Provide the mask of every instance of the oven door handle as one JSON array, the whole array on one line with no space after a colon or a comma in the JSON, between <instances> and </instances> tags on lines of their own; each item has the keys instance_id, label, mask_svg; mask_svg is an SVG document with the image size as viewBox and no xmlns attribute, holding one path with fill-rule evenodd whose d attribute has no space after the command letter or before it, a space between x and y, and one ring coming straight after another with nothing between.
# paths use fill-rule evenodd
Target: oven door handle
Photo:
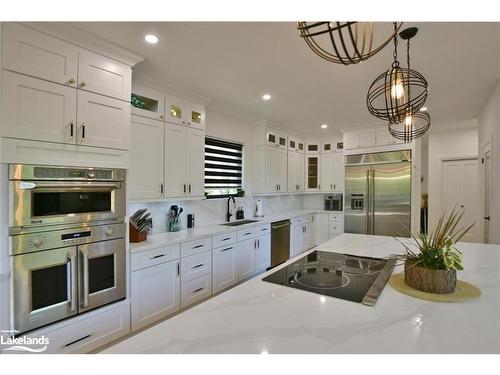
<instances>
[{"instance_id":1,"label":"oven door handle","mask_svg":"<svg viewBox=\"0 0 500 375\"><path fill-rule=\"evenodd\" d=\"M67 269L68 279L68 284L67 288L68 294L68 301L70 304L70 311L73 312L76 310L77 294L77 283L76 279L77 275L76 260L76 254L68 255Z\"/></svg>"},{"instance_id":2,"label":"oven door handle","mask_svg":"<svg viewBox=\"0 0 500 375\"><path fill-rule=\"evenodd\" d=\"M87 307L89 304L89 277L88 270L89 272L88 261L88 254L84 251L80 250L81 257L82 263L82 286L81 307Z\"/></svg>"},{"instance_id":3,"label":"oven door handle","mask_svg":"<svg viewBox=\"0 0 500 375\"><path fill-rule=\"evenodd\" d=\"M92 181L90 182L63 182L59 183L55 182L38 182L34 183L30 182L22 182L18 185L20 190L45 189L56 189L59 191L63 191L67 189L93 189L91 190L100 189L118 189L122 187L121 183L117 183L99 182Z\"/></svg>"}]
</instances>

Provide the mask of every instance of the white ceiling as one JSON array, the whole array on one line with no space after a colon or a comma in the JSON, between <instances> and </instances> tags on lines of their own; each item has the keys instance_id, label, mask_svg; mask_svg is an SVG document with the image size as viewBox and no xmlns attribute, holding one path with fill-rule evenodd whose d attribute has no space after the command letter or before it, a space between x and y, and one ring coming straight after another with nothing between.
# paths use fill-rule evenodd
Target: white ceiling
<instances>
[{"instance_id":1,"label":"white ceiling","mask_svg":"<svg viewBox=\"0 0 500 375\"><path fill-rule=\"evenodd\" d=\"M328 131L381 123L368 113L365 104L366 92L371 82L392 63L392 45L388 45L384 50L362 64L344 66L327 62L313 53L298 35L295 23L283 22L268 23L170 22L155 23L95 22L89 23L77 23L77 26L145 56L147 60L136 66L135 71L154 77L209 98L208 108L251 121L266 119L276 121L301 133L321 134L320 123L330 124ZM427 103L434 125L477 117L500 76L499 60L500 48L497 40L500 36L500 24L496 23L406 23L405 26L417 26L420 32L412 42L411 55L412 66L423 74L429 82L430 92ZM147 45L143 38L146 33L155 33L160 39L157 45ZM400 43L401 62L405 64L405 45ZM272 100L265 102L260 98L266 91L272 95Z\"/></svg>"}]
</instances>

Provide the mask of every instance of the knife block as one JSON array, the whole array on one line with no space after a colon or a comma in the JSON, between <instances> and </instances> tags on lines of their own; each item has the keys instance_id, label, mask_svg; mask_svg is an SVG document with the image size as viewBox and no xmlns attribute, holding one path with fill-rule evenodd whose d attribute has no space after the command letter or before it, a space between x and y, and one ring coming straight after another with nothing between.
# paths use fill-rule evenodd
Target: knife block
<instances>
[{"instance_id":1,"label":"knife block","mask_svg":"<svg viewBox=\"0 0 500 375\"><path fill-rule=\"evenodd\" d=\"M138 232L135 228L130 222L129 225L129 240L131 243L135 243L142 242L146 240L147 240L147 232Z\"/></svg>"}]
</instances>

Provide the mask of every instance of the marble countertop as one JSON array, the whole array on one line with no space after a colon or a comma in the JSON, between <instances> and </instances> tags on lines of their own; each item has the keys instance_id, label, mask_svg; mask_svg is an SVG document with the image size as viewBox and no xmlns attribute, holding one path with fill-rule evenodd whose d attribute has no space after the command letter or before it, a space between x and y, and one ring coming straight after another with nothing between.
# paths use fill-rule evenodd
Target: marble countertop
<instances>
[{"instance_id":1,"label":"marble countertop","mask_svg":"<svg viewBox=\"0 0 500 375\"><path fill-rule=\"evenodd\" d=\"M217 224L200 226L190 229L186 229L176 232L168 232L149 235L147 240L139 243L130 243L130 253L136 253L153 249L164 246L172 245L187 241L195 240L223 233L227 233L254 226L292 218L315 213L339 213L335 211L304 209L275 214L267 215L262 218L251 217L246 219L257 220L256 222L237 226L225 226L223 222Z\"/></svg>"},{"instance_id":2,"label":"marble countertop","mask_svg":"<svg viewBox=\"0 0 500 375\"><path fill-rule=\"evenodd\" d=\"M482 291L481 298L472 301L451 303L423 301L400 293L386 285L375 306L371 307L352 302L320 295L265 282L261 280L264 274L239 285L217 296L106 349L102 353L500 353L500 246L460 243L458 247L464 254L464 271L459 272L458 277L479 287ZM317 247L320 250L379 257L402 252L401 245L389 237L344 234Z\"/></svg>"}]
</instances>

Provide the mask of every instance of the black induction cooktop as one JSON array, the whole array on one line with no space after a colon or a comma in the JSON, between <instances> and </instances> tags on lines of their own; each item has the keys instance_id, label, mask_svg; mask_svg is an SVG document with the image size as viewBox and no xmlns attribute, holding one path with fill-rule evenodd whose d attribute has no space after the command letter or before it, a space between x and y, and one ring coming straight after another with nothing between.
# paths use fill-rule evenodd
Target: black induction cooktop
<instances>
[{"instance_id":1,"label":"black induction cooktop","mask_svg":"<svg viewBox=\"0 0 500 375\"><path fill-rule=\"evenodd\" d=\"M369 305L374 305L393 270L396 263L396 259L388 259L365 257L347 254L319 251L314 251L285 267L278 270L261 280L289 287Z\"/></svg>"}]
</instances>

